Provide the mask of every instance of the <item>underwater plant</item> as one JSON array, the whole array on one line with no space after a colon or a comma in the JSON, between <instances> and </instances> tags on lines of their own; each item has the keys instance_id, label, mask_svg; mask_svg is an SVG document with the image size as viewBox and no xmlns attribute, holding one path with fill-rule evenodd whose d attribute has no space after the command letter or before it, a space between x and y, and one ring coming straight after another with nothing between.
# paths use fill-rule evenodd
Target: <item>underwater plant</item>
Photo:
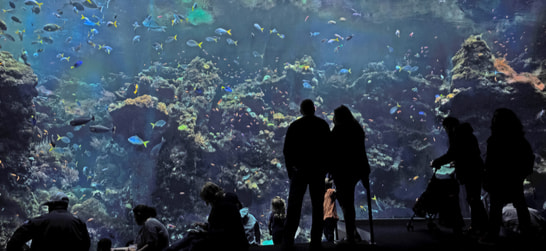
<instances>
[{"instance_id":1,"label":"underwater plant","mask_svg":"<svg viewBox=\"0 0 546 251\"><path fill-rule=\"evenodd\" d=\"M206 11L202 9L196 9L194 10L189 12L188 17L187 15L188 22L192 24L193 25L206 24L210 24L214 22L213 16L209 13Z\"/></svg>"}]
</instances>

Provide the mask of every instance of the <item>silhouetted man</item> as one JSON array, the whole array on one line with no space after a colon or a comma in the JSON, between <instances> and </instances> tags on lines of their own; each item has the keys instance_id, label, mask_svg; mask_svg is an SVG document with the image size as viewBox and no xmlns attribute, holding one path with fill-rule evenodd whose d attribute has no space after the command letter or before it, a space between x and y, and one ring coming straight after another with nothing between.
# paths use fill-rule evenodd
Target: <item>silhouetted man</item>
<instances>
[{"instance_id":1,"label":"silhouetted man","mask_svg":"<svg viewBox=\"0 0 546 251\"><path fill-rule=\"evenodd\" d=\"M17 229L7 244L7 251L24 250L25 243L32 239L31 250L44 250L67 251L88 251L90 247L90 239L87 228L85 223L76 216L67 211L69 201L68 197L63 192L58 192L51 197L49 201L45 203L49 208L49 213L26 221L24 224Z\"/></svg>"},{"instance_id":2,"label":"silhouetted man","mask_svg":"<svg viewBox=\"0 0 546 251\"><path fill-rule=\"evenodd\" d=\"M287 207L287 219L285 229L285 235L283 243L283 249L287 250L293 247L295 234L299 224L303 199L308 185L312 206L312 221L310 249L321 249L321 243L323 224L323 203L325 190L324 181L328 160L326 159L329 140L330 128L326 121L315 116L315 109L314 104L311 100L307 99L300 104L300 111L303 116L292 123L289 127L286 134L283 151L287 170L290 181L290 188Z\"/></svg>"}]
</instances>

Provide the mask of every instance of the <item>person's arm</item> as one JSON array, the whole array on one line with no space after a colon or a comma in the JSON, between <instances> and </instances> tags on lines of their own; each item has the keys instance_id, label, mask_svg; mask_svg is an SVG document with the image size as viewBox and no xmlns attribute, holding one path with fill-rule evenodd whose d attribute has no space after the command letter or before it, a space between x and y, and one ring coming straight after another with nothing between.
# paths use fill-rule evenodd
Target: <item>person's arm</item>
<instances>
[{"instance_id":1,"label":"person's arm","mask_svg":"<svg viewBox=\"0 0 546 251\"><path fill-rule=\"evenodd\" d=\"M283 148L283 154L285 159L285 163L289 179L291 179L292 178L295 171L294 163L293 156L292 158L294 143L292 137L293 137L293 133L291 127L289 127L285 136L285 140Z\"/></svg>"},{"instance_id":2,"label":"person's arm","mask_svg":"<svg viewBox=\"0 0 546 251\"><path fill-rule=\"evenodd\" d=\"M91 245L91 242L87 227L86 226L85 222L81 221L79 232L82 234L82 250L89 250Z\"/></svg>"},{"instance_id":3,"label":"person's arm","mask_svg":"<svg viewBox=\"0 0 546 251\"><path fill-rule=\"evenodd\" d=\"M454 147L450 146L447 152L443 155L437 158L431 162L431 167L438 168L439 168L444 165L449 163L454 160L454 151L455 153Z\"/></svg>"},{"instance_id":4,"label":"person's arm","mask_svg":"<svg viewBox=\"0 0 546 251\"><path fill-rule=\"evenodd\" d=\"M6 251L16 251L23 250L23 245L24 247L25 243L32 239L33 234L32 233L32 225L29 220L22 225L22 226L17 229L16 230L13 235L8 242L7 245Z\"/></svg>"}]
</instances>

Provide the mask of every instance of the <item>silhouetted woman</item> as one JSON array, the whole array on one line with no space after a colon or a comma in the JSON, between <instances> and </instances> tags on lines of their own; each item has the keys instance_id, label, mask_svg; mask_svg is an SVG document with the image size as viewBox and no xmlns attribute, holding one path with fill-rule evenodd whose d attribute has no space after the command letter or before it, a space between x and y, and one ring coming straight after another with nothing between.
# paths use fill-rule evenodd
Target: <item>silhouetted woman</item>
<instances>
[{"instance_id":1,"label":"silhouetted woman","mask_svg":"<svg viewBox=\"0 0 546 251\"><path fill-rule=\"evenodd\" d=\"M531 146L524 136L522 123L514 112L506 108L499 108L494 113L491 124L491 134L487 141L487 149L485 161L485 177L484 188L489 193L490 199L490 204L489 225L488 234L484 240L490 242L497 240L502 222L502 210L504 205L511 202L517 211L520 230L523 234L527 234L530 229L530 214L525 200L523 183L525 178L532 173L534 164L534 155Z\"/></svg>"},{"instance_id":2,"label":"silhouetted woman","mask_svg":"<svg viewBox=\"0 0 546 251\"><path fill-rule=\"evenodd\" d=\"M369 194L369 181L370 167L365 150L365 133L362 127L354 117L349 109L346 106L342 105L334 110L334 126L332 130L332 147L334 160L331 172L336 186L336 192L338 201L343 212L346 228L347 242L352 243L359 239L356 229L355 219L354 194L356 185L360 179Z\"/></svg>"},{"instance_id":3,"label":"silhouetted woman","mask_svg":"<svg viewBox=\"0 0 546 251\"><path fill-rule=\"evenodd\" d=\"M445 164L454 163L456 177L460 184L465 186L466 198L471 210L471 225L467 233L480 234L486 231L487 223L487 213L481 200L481 195L484 166L478 141L473 133L473 129L469 123L460 123L458 119L454 117L448 116L443 120L442 124L448 136L449 142L449 148L446 153L431 162L431 167L439 168ZM451 218L454 231L459 232L464 224L462 215L460 211L460 207L457 202L456 208L448 209L452 211Z\"/></svg>"}]
</instances>

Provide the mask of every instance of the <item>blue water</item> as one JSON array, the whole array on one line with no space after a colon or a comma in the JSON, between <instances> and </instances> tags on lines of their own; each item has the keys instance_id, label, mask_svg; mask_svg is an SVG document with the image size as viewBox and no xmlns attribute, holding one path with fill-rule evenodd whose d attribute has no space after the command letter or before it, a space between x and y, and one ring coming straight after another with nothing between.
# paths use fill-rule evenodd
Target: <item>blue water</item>
<instances>
[{"instance_id":1,"label":"blue water","mask_svg":"<svg viewBox=\"0 0 546 251\"><path fill-rule=\"evenodd\" d=\"M429 177L428 161L446 150L446 138L435 115L434 99L442 90L423 92L424 87L406 79L395 82L370 78L354 97L347 95L341 87L324 86L327 81L339 77L340 69L351 69L351 73L343 74L343 83L349 85L375 66L377 72L391 73L410 68L409 76L424 81L426 75L450 82L451 59L470 35L481 34L495 56L522 63L523 59L545 60L545 3L538 1L490 1L478 3L474 1L423 1L415 9L423 9L425 14L408 14L394 1L385 1L369 8L359 1L281 1L272 8L249 8L238 1L197 1L198 5L213 16L213 23L194 25L184 22L172 25L173 14L190 15L193 1L94 1L103 8L77 11L64 0L45 1L38 15L18 0L15 9L0 14L15 42L0 34L0 45L17 59L26 50L29 63L38 78L39 85L53 92L47 97L42 91L35 101L39 115L36 126L52 135L72 135L59 141L54 151L44 153L44 160L34 157L36 162L44 161L49 165L78 171L77 180L60 185L63 174L48 170L43 171L48 179L41 180L29 174L30 187L37 192L63 189L72 192L77 198L72 202L80 204L94 196L114 218L92 220L87 224L94 234L93 238L110 237L119 245L133 236L136 228L129 209L139 203L151 204L159 209L162 223L177 225L170 232L175 239L194 221L203 221L208 209L198 198L200 182L210 179L237 193L263 225L267 225L270 199L276 195L286 196L288 187L282 155L282 143L285 130L273 118L273 112L297 118L299 101L307 97L324 100L318 107L318 115L331 122L331 113L338 104L349 104L353 110L362 114L360 121L367 124L367 149L374 149L369 155L379 161L372 163L372 186L377 196L371 211L379 218L410 217L412 204L424 188ZM196 57L201 57L217 68L221 83L216 83L212 98L203 104L196 98L208 95L209 89L194 89L174 94L185 96L164 98L157 86L145 86L140 76L167 77L149 67L185 67ZM145 94L160 96L159 102L183 108L169 115L151 112L121 114L117 121L108 110L109 105ZM274 86L245 80L251 79L262 80L269 70L281 75L287 65L308 55L314 60L316 73L308 79L287 70L287 86ZM434 137L434 148L421 157L408 149L411 142L400 142L393 132L402 127L426 133L429 140ZM212 142L216 151L210 152L196 142L178 123L184 111L194 111L196 124L193 133L200 132ZM64 123L76 116L92 115L98 119L96 123L108 127L117 126L116 133L90 134L88 127L74 128ZM366 191L358 184L356 195L357 218L367 218ZM142 23L148 15L158 26L166 26L165 32L149 31ZM129 144L128 138L135 135L148 142L146 147ZM385 135L374 130L375 123L392 126ZM62 29L49 33L41 28L49 23L58 24ZM302 227L309 229L309 208L304 208ZM527 64L512 65L518 72L536 70ZM235 96L245 99L234 102L235 110L222 106ZM418 95L420 100L412 111L405 105ZM220 27L231 31L232 35L218 35L213 32ZM203 41L202 48L186 45L187 40ZM243 96L261 92L268 94L254 100ZM150 124L163 118L168 124L152 128ZM125 90L124 95L105 98L106 94ZM101 25L85 25L82 15ZM171 85L182 76L181 69L173 79L167 79ZM217 42L204 41L208 36L220 36ZM32 147L48 141L33 139ZM253 182L267 190L250 189ZM337 35L345 40L327 43ZM0 7L9 10L8 1L3 1ZM255 22L265 29L262 33L254 27ZM226 38L237 41L237 46L228 44ZM378 103L382 103L381 109L368 109ZM43 37L50 37L54 43L43 42ZM22 24L11 21L12 16L18 17ZM323 5L318 8L308 7L319 2ZM16 33L24 31L22 42ZM278 124L273 128L266 126L269 122ZM116 22L118 27L109 26L107 22ZM411 119L401 120L407 114L412 114ZM68 62L56 56L70 57ZM176 41L165 41L176 35ZM416 167L405 163L421 163ZM112 219L119 223L112 228ZM452 17L457 12L464 17ZM132 28L136 21L141 27ZM275 133L270 137L264 137L269 132ZM279 34L268 32L275 28ZM156 51L154 44L163 47ZM140 41L132 41L137 34ZM400 101L402 108L395 108Z\"/></svg>"}]
</instances>

